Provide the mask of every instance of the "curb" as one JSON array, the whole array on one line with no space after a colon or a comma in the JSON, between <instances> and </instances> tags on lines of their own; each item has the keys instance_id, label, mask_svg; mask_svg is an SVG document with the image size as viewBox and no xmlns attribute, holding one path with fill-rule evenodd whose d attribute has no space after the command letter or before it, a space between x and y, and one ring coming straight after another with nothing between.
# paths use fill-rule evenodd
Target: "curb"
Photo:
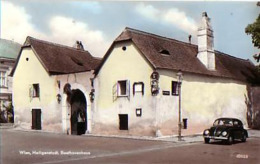
<instances>
[{"instance_id":1,"label":"curb","mask_svg":"<svg viewBox=\"0 0 260 164\"><path fill-rule=\"evenodd\" d=\"M126 136L112 135L108 135L90 134L85 134L80 136L85 137L92 137L109 138L126 139L136 140L149 141L167 142L176 143L192 143L203 142L203 140L193 140L189 141L190 138L202 137L202 135L198 135L198 134L186 136L182 136L183 141L178 141L178 137L176 136L154 137L144 136L146 137L138 136ZM67 134L59 132L54 132L38 130L34 130L24 129L18 128L13 126L12 128L7 128L5 129L10 129L14 131L18 131L30 133L40 133L51 134L68 136Z\"/></svg>"}]
</instances>

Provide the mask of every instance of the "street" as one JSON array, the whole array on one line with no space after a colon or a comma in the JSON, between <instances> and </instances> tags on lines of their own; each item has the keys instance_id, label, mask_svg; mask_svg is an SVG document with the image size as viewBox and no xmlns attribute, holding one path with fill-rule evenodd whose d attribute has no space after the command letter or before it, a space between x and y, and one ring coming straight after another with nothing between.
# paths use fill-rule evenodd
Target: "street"
<instances>
[{"instance_id":1,"label":"street","mask_svg":"<svg viewBox=\"0 0 260 164\"><path fill-rule=\"evenodd\" d=\"M153 141L139 140L116 138L81 136L71 136L60 134L55 134L39 132L27 132L10 129L0 129L1 143L1 164L29 164L27 163L50 164L63 163L67 164L71 163L75 164L86 163L108 163L112 164L119 163L174 163L178 164L184 163L199 163L210 163L214 164L225 163L230 163L234 164L245 163L256 164L260 163L260 159L259 155L260 149L260 138L255 137L249 138L246 143L236 142L232 145L227 145L221 142L214 142L210 144L205 144L202 142L191 143L185 142L175 142Z\"/></svg>"}]
</instances>

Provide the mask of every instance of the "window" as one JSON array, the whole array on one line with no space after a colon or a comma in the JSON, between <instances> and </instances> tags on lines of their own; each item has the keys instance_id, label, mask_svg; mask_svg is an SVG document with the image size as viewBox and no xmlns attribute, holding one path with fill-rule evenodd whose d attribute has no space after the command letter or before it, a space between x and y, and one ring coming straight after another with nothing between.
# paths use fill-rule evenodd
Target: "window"
<instances>
[{"instance_id":1,"label":"window","mask_svg":"<svg viewBox=\"0 0 260 164\"><path fill-rule=\"evenodd\" d=\"M122 49L124 51L126 51L126 46L123 46Z\"/></svg>"},{"instance_id":2,"label":"window","mask_svg":"<svg viewBox=\"0 0 260 164\"><path fill-rule=\"evenodd\" d=\"M91 87L94 88L94 78L90 78L91 83Z\"/></svg>"},{"instance_id":3,"label":"window","mask_svg":"<svg viewBox=\"0 0 260 164\"><path fill-rule=\"evenodd\" d=\"M0 71L0 87L7 87L7 73L4 71Z\"/></svg>"},{"instance_id":4,"label":"window","mask_svg":"<svg viewBox=\"0 0 260 164\"><path fill-rule=\"evenodd\" d=\"M127 90L127 81L126 80L124 81L118 81L118 96L126 96Z\"/></svg>"},{"instance_id":5,"label":"window","mask_svg":"<svg viewBox=\"0 0 260 164\"><path fill-rule=\"evenodd\" d=\"M170 55L169 51L164 49L163 49L159 51L161 54L166 55Z\"/></svg>"},{"instance_id":6,"label":"window","mask_svg":"<svg viewBox=\"0 0 260 164\"><path fill-rule=\"evenodd\" d=\"M113 101L114 101L119 97L128 97L126 98L130 99L130 81L128 80L120 80L122 81L118 81L113 87L112 91L113 97Z\"/></svg>"},{"instance_id":7,"label":"window","mask_svg":"<svg viewBox=\"0 0 260 164\"><path fill-rule=\"evenodd\" d=\"M137 108L136 111L136 115L137 117L141 117L142 115L142 108Z\"/></svg>"},{"instance_id":8,"label":"window","mask_svg":"<svg viewBox=\"0 0 260 164\"><path fill-rule=\"evenodd\" d=\"M135 93L142 93L143 96L144 94L144 83L142 82L135 82L133 85L133 95L135 95Z\"/></svg>"},{"instance_id":9,"label":"window","mask_svg":"<svg viewBox=\"0 0 260 164\"><path fill-rule=\"evenodd\" d=\"M36 97L40 97L40 89L39 84L33 84L31 88L30 89L30 97L35 98Z\"/></svg>"},{"instance_id":10,"label":"window","mask_svg":"<svg viewBox=\"0 0 260 164\"><path fill-rule=\"evenodd\" d=\"M119 114L119 129L122 130L128 130L128 115L126 114Z\"/></svg>"},{"instance_id":11,"label":"window","mask_svg":"<svg viewBox=\"0 0 260 164\"><path fill-rule=\"evenodd\" d=\"M178 96L177 95L179 94L178 87L178 82L174 81L172 81L172 95Z\"/></svg>"}]
</instances>

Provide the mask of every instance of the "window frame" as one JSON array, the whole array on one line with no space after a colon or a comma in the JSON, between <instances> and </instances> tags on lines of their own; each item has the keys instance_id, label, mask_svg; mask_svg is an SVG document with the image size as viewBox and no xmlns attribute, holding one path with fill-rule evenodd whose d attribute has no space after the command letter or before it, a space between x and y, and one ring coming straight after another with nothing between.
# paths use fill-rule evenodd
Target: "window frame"
<instances>
[{"instance_id":1,"label":"window frame","mask_svg":"<svg viewBox=\"0 0 260 164\"><path fill-rule=\"evenodd\" d=\"M171 86L171 91L173 96L178 96L179 94L179 89L178 82L176 81L172 81Z\"/></svg>"},{"instance_id":2,"label":"window frame","mask_svg":"<svg viewBox=\"0 0 260 164\"><path fill-rule=\"evenodd\" d=\"M7 72L5 71L0 71L0 88L7 88L8 87L8 83L7 85L8 82L7 81Z\"/></svg>"},{"instance_id":3,"label":"window frame","mask_svg":"<svg viewBox=\"0 0 260 164\"><path fill-rule=\"evenodd\" d=\"M137 93L142 93L143 96L144 94L144 83L142 82L135 82L133 85L133 95L135 95ZM136 86L139 85L141 86L141 91L136 91Z\"/></svg>"},{"instance_id":4,"label":"window frame","mask_svg":"<svg viewBox=\"0 0 260 164\"><path fill-rule=\"evenodd\" d=\"M40 87L39 83L36 83L32 85L32 97L35 98L39 98L40 96Z\"/></svg>"},{"instance_id":5,"label":"window frame","mask_svg":"<svg viewBox=\"0 0 260 164\"><path fill-rule=\"evenodd\" d=\"M120 97L127 97L128 96L127 91L127 80L121 80L117 81L117 96ZM126 94L122 94L122 92L123 90L121 89L124 89L124 93ZM125 88L122 87L123 85L124 87Z\"/></svg>"},{"instance_id":6,"label":"window frame","mask_svg":"<svg viewBox=\"0 0 260 164\"><path fill-rule=\"evenodd\" d=\"M117 98L124 97L128 98L129 101L130 99L130 80L119 80L113 85L112 90L112 92L113 102L117 100ZM126 93L125 95L119 94L121 87L120 89L119 83L123 81L127 82L126 83Z\"/></svg>"}]
</instances>

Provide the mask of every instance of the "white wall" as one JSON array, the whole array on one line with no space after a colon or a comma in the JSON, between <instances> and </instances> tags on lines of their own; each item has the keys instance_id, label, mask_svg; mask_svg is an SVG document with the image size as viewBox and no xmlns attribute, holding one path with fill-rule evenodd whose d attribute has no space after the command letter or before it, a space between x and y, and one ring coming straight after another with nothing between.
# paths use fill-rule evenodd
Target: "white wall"
<instances>
[{"instance_id":1,"label":"white wall","mask_svg":"<svg viewBox=\"0 0 260 164\"><path fill-rule=\"evenodd\" d=\"M182 118L188 118L188 129L183 131L184 134L190 134L197 133L201 132L205 128L212 125L214 120L220 117L233 117L241 119L245 126L247 123L246 117L247 107L244 100L247 95L246 85L238 81L220 78L198 75L183 72L182 94L181 102L182 108ZM165 96L161 94L158 97L159 117L159 127L162 128L162 133L166 134L177 133L178 126L178 114L179 96ZM176 72L165 70L159 70L160 76L160 89L165 90L171 91L171 81L176 81Z\"/></svg>"},{"instance_id":2,"label":"white wall","mask_svg":"<svg viewBox=\"0 0 260 164\"><path fill-rule=\"evenodd\" d=\"M96 107L94 113L94 133L99 133L141 135L155 135L158 130L164 135L170 135L177 134L178 126L178 109L179 101L178 96L168 96L162 95L162 91L171 91L171 85L172 81L176 81L176 72L167 70L157 70L160 75L159 83L160 93L156 96L151 96L150 76L153 70L146 60L135 47L131 42L123 42L125 43L116 44L110 55L101 69L96 79L97 96ZM188 134L201 133L204 129L211 125L216 118L221 117L235 117L241 119L246 125L246 104L244 103L247 93L245 84L232 80L206 76L192 74L184 72L184 80L182 86L182 118L188 118L188 130L183 130L183 134ZM130 101L126 98L118 98L115 102L113 99L112 89L117 80L130 80L130 88L131 92ZM129 131L120 131L118 114L128 114ZM133 96L133 82L144 82L145 87L144 96L140 94ZM142 108L143 112L141 117L136 117L135 108ZM126 46L126 51L122 51L122 46Z\"/></svg>"},{"instance_id":3,"label":"white wall","mask_svg":"<svg viewBox=\"0 0 260 164\"><path fill-rule=\"evenodd\" d=\"M110 57L106 61L95 80L96 84L97 91L96 106L94 114L94 133L100 133L139 134L147 134L151 135L151 130L144 129L148 126L155 127L155 108L150 107L154 105L153 103L153 97L151 97L150 86L150 76L153 71L152 67L148 66L145 58L139 54L137 50L134 45L129 42L126 42L121 44L117 44L112 51ZM113 101L113 96L112 91L113 85L119 80L130 80L130 101L125 97L120 97L115 101ZM129 122L129 131L119 131L119 114L128 114ZM134 82L144 82L144 95L143 97L140 92L133 96L133 86ZM142 117L136 117L136 108L142 108ZM126 46L126 51L122 51L122 46Z\"/></svg>"},{"instance_id":4,"label":"white wall","mask_svg":"<svg viewBox=\"0 0 260 164\"><path fill-rule=\"evenodd\" d=\"M41 116L42 124L42 130L53 131L61 131L61 119L60 115L61 109L61 105L57 103L57 98L56 98L58 86L54 76L49 76L49 75L44 68L42 64L41 64L31 48L25 48L22 52L17 66L13 78L13 100L15 119L15 124L27 129L31 129L32 121L32 116L31 112L33 108L41 109L42 113L42 118ZM29 88L32 86L30 85L38 83L40 87L40 98L30 98L29 93Z\"/></svg>"}]
</instances>

